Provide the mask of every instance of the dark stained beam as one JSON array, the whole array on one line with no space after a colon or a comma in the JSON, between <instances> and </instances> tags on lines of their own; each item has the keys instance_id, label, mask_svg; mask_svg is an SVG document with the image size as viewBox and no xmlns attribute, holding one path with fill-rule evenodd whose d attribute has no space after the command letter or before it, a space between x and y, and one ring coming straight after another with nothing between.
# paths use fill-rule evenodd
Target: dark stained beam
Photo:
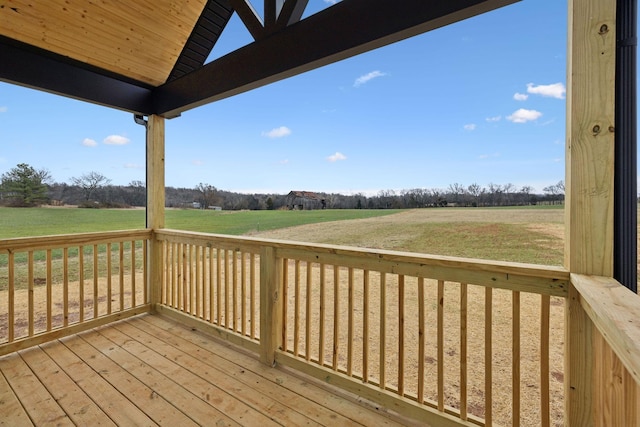
<instances>
[{"instance_id":1,"label":"dark stained beam","mask_svg":"<svg viewBox=\"0 0 640 427\"><path fill-rule=\"evenodd\" d=\"M308 0L286 0L279 15L278 16L276 25L278 29L282 29L287 26L300 21L301 18L308 3Z\"/></svg>"},{"instance_id":2,"label":"dark stained beam","mask_svg":"<svg viewBox=\"0 0 640 427\"><path fill-rule=\"evenodd\" d=\"M255 40L259 40L264 37L265 31L262 21L257 13L251 4L249 0L229 0L229 2L234 9L245 26L254 39Z\"/></svg>"},{"instance_id":3,"label":"dark stained beam","mask_svg":"<svg viewBox=\"0 0 640 427\"><path fill-rule=\"evenodd\" d=\"M145 115L149 114L152 110L151 103L151 88L141 83L119 79L99 70L90 68L86 65L0 36L0 57L6 60L0 60L0 81L6 82L40 90L110 107Z\"/></svg>"},{"instance_id":4,"label":"dark stained beam","mask_svg":"<svg viewBox=\"0 0 640 427\"><path fill-rule=\"evenodd\" d=\"M154 95L155 113L171 117L193 108L222 99L350 57L513 3L518 0L465 0L443 1L407 0L347 0L339 3L286 28L218 59L183 77L158 87Z\"/></svg>"}]
</instances>

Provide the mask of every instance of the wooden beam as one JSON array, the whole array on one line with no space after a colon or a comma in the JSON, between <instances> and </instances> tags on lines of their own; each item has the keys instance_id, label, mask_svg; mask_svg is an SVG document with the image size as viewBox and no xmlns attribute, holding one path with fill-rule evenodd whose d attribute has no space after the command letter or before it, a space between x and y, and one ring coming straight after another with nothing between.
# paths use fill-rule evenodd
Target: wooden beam
<instances>
[{"instance_id":1,"label":"wooden beam","mask_svg":"<svg viewBox=\"0 0 640 427\"><path fill-rule=\"evenodd\" d=\"M586 274L611 277L613 273L613 230L615 99L616 0L569 0L567 87L566 194L565 219L566 228L565 251L565 267L572 273ZM580 292L571 284L565 308L565 425L594 425L594 405L602 406L603 402L594 402L594 369L597 365L594 361L594 326L581 304Z\"/></svg>"},{"instance_id":2,"label":"wooden beam","mask_svg":"<svg viewBox=\"0 0 640 427\"><path fill-rule=\"evenodd\" d=\"M147 227L155 230L164 228L165 222L165 118L157 116L149 116L147 124L147 141L146 145L147 167L147 202L146 217ZM162 244L155 237L150 240L148 262L150 299L153 308L160 301L160 288L162 280Z\"/></svg>"},{"instance_id":3,"label":"wooden beam","mask_svg":"<svg viewBox=\"0 0 640 427\"><path fill-rule=\"evenodd\" d=\"M93 68L88 65L5 38L0 36L0 58L11 58L0 62L0 81L6 82L97 104L140 114L148 114L152 111L151 94L151 88L143 83L131 81L126 81L121 77L116 78L110 75L106 71Z\"/></svg>"},{"instance_id":4,"label":"wooden beam","mask_svg":"<svg viewBox=\"0 0 640 427\"><path fill-rule=\"evenodd\" d=\"M282 259L276 258L275 250L271 247L265 247L261 249L260 258L260 357L262 362L269 366L275 366L276 360L276 354L282 343L282 325L283 319L282 306L282 291L283 291L281 279Z\"/></svg>"},{"instance_id":5,"label":"wooden beam","mask_svg":"<svg viewBox=\"0 0 640 427\"><path fill-rule=\"evenodd\" d=\"M267 37L235 51L204 66L198 70L159 87L154 94L156 114L172 116L187 110L262 86L438 28L518 1L516 0L462 0L443 2L427 2L423 0L349 0L337 4ZM354 25L358 25L358 31L353 31Z\"/></svg>"}]
</instances>

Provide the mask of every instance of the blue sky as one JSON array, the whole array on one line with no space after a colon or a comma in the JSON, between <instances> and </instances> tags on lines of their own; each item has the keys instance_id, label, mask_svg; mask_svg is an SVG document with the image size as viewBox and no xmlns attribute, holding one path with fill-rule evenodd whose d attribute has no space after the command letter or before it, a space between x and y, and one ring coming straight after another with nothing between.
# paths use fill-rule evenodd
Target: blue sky
<instances>
[{"instance_id":1,"label":"blue sky","mask_svg":"<svg viewBox=\"0 0 640 427\"><path fill-rule=\"evenodd\" d=\"M567 2L560 0L525 1L328 66L184 113L181 117L166 121L166 185L193 188L201 181L229 191L286 193L295 190L353 193L420 188L446 188L450 183L531 185L537 191L564 178L564 164ZM0 174L21 163L48 169L56 182L65 182L92 170L103 174L115 184L125 185L134 180L144 180L144 129L134 123L132 115L0 82ZM252 40L235 15L211 56L222 55ZM331 0L310 0L307 14L330 6Z\"/></svg>"}]
</instances>

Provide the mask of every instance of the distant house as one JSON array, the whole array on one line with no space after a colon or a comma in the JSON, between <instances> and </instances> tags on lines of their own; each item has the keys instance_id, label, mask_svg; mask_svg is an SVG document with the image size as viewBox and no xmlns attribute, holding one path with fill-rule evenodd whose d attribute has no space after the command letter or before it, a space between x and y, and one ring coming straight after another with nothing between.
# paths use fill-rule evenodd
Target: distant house
<instances>
[{"instance_id":1,"label":"distant house","mask_svg":"<svg viewBox=\"0 0 640 427\"><path fill-rule=\"evenodd\" d=\"M201 207L201 203L199 202L195 202L195 200L192 204L192 207L195 209L200 209Z\"/></svg>"},{"instance_id":2,"label":"distant house","mask_svg":"<svg viewBox=\"0 0 640 427\"><path fill-rule=\"evenodd\" d=\"M291 191L286 198L286 203L289 208L293 210L301 210L326 209L326 200L322 197L314 192L304 191Z\"/></svg>"}]
</instances>

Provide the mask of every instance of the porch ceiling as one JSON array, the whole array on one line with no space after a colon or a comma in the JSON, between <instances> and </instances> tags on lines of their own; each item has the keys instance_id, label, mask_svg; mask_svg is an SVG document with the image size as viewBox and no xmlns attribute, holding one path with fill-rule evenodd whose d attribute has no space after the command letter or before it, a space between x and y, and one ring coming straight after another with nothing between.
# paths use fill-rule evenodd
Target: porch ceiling
<instances>
[{"instance_id":1,"label":"porch ceiling","mask_svg":"<svg viewBox=\"0 0 640 427\"><path fill-rule=\"evenodd\" d=\"M264 19L257 15L247 0L155 0L105 1L51 0L44 2L29 0L0 0L0 80L141 114L157 114L172 118L184 111L352 56L512 3L518 0L458 0L454 1L394 0L345 0L301 21L308 0L264 0ZM204 63L235 10L254 38L254 42L210 63Z\"/></svg>"}]
</instances>

